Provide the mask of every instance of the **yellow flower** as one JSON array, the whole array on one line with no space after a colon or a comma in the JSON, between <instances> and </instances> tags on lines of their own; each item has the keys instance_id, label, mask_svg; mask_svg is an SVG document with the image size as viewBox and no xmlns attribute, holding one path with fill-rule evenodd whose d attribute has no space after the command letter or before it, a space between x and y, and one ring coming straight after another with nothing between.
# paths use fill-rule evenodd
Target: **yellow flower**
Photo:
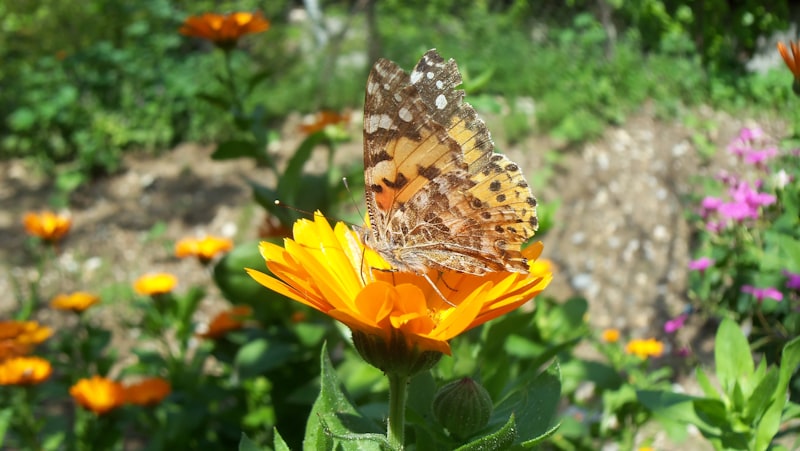
<instances>
[{"instance_id":1,"label":"yellow flower","mask_svg":"<svg viewBox=\"0 0 800 451\"><path fill-rule=\"evenodd\" d=\"M270 22L259 13L236 12L226 15L208 13L197 16L189 16L178 31L183 35L205 39L211 41L218 46L227 49L234 47L239 39L246 34L254 34L269 30Z\"/></svg>"},{"instance_id":2,"label":"yellow flower","mask_svg":"<svg viewBox=\"0 0 800 451\"><path fill-rule=\"evenodd\" d=\"M24 228L28 234L49 242L55 242L60 240L69 231L72 221L68 216L57 214L50 211L43 211L39 213L31 212L26 213L23 219Z\"/></svg>"},{"instance_id":3,"label":"yellow flower","mask_svg":"<svg viewBox=\"0 0 800 451\"><path fill-rule=\"evenodd\" d=\"M608 343L614 343L618 341L620 337L620 331L617 329L611 328L603 331L602 334L602 340Z\"/></svg>"},{"instance_id":4,"label":"yellow flower","mask_svg":"<svg viewBox=\"0 0 800 451\"><path fill-rule=\"evenodd\" d=\"M306 134L311 134L319 131L330 125L341 124L339 123L345 124L349 122L351 116L349 112L341 113L333 111L323 110L313 115L310 121L304 121L299 127L300 131Z\"/></svg>"},{"instance_id":5,"label":"yellow flower","mask_svg":"<svg viewBox=\"0 0 800 451\"><path fill-rule=\"evenodd\" d=\"M48 360L37 357L14 357L0 362L0 385L29 385L38 384L48 379L52 372L52 367Z\"/></svg>"},{"instance_id":6,"label":"yellow flower","mask_svg":"<svg viewBox=\"0 0 800 451\"><path fill-rule=\"evenodd\" d=\"M635 339L630 341L626 346L625 350L627 353L636 355L643 359L650 357L660 357L663 353L664 347L663 343L653 338L648 339Z\"/></svg>"},{"instance_id":7,"label":"yellow flower","mask_svg":"<svg viewBox=\"0 0 800 451\"><path fill-rule=\"evenodd\" d=\"M112 380L95 375L91 378L80 379L77 383L70 388L70 394L75 400L79 404L85 408L97 414L104 414L122 405L125 401L125 390L121 384Z\"/></svg>"},{"instance_id":8,"label":"yellow flower","mask_svg":"<svg viewBox=\"0 0 800 451\"><path fill-rule=\"evenodd\" d=\"M11 321L0 321L0 360L4 359L28 354L34 346L40 344L51 336L54 332L48 327L42 326L34 321Z\"/></svg>"},{"instance_id":9,"label":"yellow flower","mask_svg":"<svg viewBox=\"0 0 800 451\"><path fill-rule=\"evenodd\" d=\"M171 385L167 380L157 377L151 377L125 387L125 398L127 403L138 405L147 406L158 404L171 393Z\"/></svg>"},{"instance_id":10,"label":"yellow flower","mask_svg":"<svg viewBox=\"0 0 800 451\"><path fill-rule=\"evenodd\" d=\"M364 247L356 233L339 222L334 230L321 214L315 214L314 221L302 219L295 223L293 231L294 239L285 239L285 248L266 242L261 242L260 251L274 277L252 269L246 270L255 280L266 287L339 320L354 332L354 339L361 335L390 349L404 348L418 352L450 353L449 339L517 308L541 292L552 280L552 272L540 270L535 262L543 247L539 242L522 251L530 262L531 273L494 272L479 276L450 271L440 274L434 271L427 273L445 299L437 293L423 276L411 273L386 271L391 268L376 252Z\"/></svg>"},{"instance_id":11,"label":"yellow flower","mask_svg":"<svg viewBox=\"0 0 800 451\"><path fill-rule=\"evenodd\" d=\"M223 336L228 332L233 330L240 329L243 325L243 320L252 314L252 310L249 306L244 305L240 306L236 306L227 311L224 311L215 316L209 324L207 331L203 332L197 335L204 338L210 338L215 339Z\"/></svg>"},{"instance_id":12,"label":"yellow flower","mask_svg":"<svg viewBox=\"0 0 800 451\"><path fill-rule=\"evenodd\" d=\"M206 263L212 259L218 254L226 252L232 249L233 243L230 239L213 236L206 236L202 238L185 238L178 241L175 246L175 254L177 258L194 257L198 258L201 262Z\"/></svg>"},{"instance_id":13,"label":"yellow flower","mask_svg":"<svg viewBox=\"0 0 800 451\"><path fill-rule=\"evenodd\" d=\"M169 293L174 289L178 282L177 278L173 275L168 273L153 273L140 276L134 283L134 290L139 294L152 296Z\"/></svg>"},{"instance_id":14,"label":"yellow flower","mask_svg":"<svg viewBox=\"0 0 800 451\"><path fill-rule=\"evenodd\" d=\"M53 308L63 310L71 310L75 312L82 312L100 301L99 296L86 292L75 292L70 294L60 294L51 300L50 306Z\"/></svg>"}]
</instances>

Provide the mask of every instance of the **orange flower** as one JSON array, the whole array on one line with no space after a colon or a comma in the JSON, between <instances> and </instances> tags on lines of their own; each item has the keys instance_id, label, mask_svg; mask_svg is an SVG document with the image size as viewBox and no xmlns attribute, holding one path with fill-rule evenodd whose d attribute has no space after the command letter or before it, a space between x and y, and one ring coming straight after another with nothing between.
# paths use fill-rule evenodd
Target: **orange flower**
<instances>
[{"instance_id":1,"label":"orange flower","mask_svg":"<svg viewBox=\"0 0 800 451\"><path fill-rule=\"evenodd\" d=\"M329 125L344 124L349 122L351 116L349 112L341 113L333 111L323 110L311 116L309 121L304 121L304 123L299 126L300 131L307 134L311 134L323 130Z\"/></svg>"},{"instance_id":2,"label":"orange flower","mask_svg":"<svg viewBox=\"0 0 800 451\"><path fill-rule=\"evenodd\" d=\"M620 331L617 329L611 328L603 331L602 334L602 340L608 343L614 343L618 341L620 337Z\"/></svg>"},{"instance_id":3,"label":"orange flower","mask_svg":"<svg viewBox=\"0 0 800 451\"><path fill-rule=\"evenodd\" d=\"M653 338L648 339L639 339L631 340L626 346L625 351L630 354L634 354L643 359L650 357L660 357L663 353L664 347L663 343Z\"/></svg>"},{"instance_id":4,"label":"orange flower","mask_svg":"<svg viewBox=\"0 0 800 451\"><path fill-rule=\"evenodd\" d=\"M125 391L122 385L118 382L95 375L91 378L80 379L77 383L70 388L70 394L79 405L98 414L104 414L122 405L125 401Z\"/></svg>"},{"instance_id":5,"label":"orange flower","mask_svg":"<svg viewBox=\"0 0 800 451\"><path fill-rule=\"evenodd\" d=\"M240 329L243 325L243 320L252 314L252 309L248 306L247 305L236 306L227 311L224 311L215 316L209 324L207 331L196 335L201 337L215 339L223 336L230 331Z\"/></svg>"},{"instance_id":6,"label":"orange flower","mask_svg":"<svg viewBox=\"0 0 800 451\"><path fill-rule=\"evenodd\" d=\"M153 377L142 380L137 383L131 384L125 387L125 398L127 403L138 405L147 406L158 404L167 396L171 393L171 386L169 382L164 379L157 377Z\"/></svg>"},{"instance_id":7,"label":"orange flower","mask_svg":"<svg viewBox=\"0 0 800 451\"><path fill-rule=\"evenodd\" d=\"M0 360L23 355L28 354L33 347L41 343L50 337L53 333L51 328L39 325L36 321L15 321L0 321Z\"/></svg>"},{"instance_id":8,"label":"orange flower","mask_svg":"<svg viewBox=\"0 0 800 451\"><path fill-rule=\"evenodd\" d=\"M38 237L49 242L55 242L61 239L69 230L71 226L71 219L67 216L54 213L50 211L43 211L39 213L30 212L26 213L23 219L23 223L27 233L30 235Z\"/></svg>"},{"instance_id":9,"label":"orange flower","mask_svg":"<svg viewBox=\"0 0 800 451\"><path fill-rule=\"evenodd\" d=\"M229 49L235 46L238 40L245 35L258 33L268 30L271 23L259 13L236 12L226 15L208 13L198 16L189 16L179 30L181 34L192 37L197 37L211 41L218 46L225 49Z\"/></svg>"},{"instance_id":10,"label":"orange flower","mask_svg":"<svg viewBox=\"0 0 800 451\"><path fill-rule=\"evenodd\" d=\"M339 320L353 330L355 338L362 336L364 345L378 345L384 350L404 348L419 353L429 352L450 354L449 339L517 308L541 292L552 280L552 272L538 268L535 262L542 249L541 243L533 244L522 252L530 261L531 273L493 272L478 276L452 271L443 272L431 271L428 275L445 299L439 294L423 276L411 273L386 271L391 267L376 252L363 246L357 234L340 222L333 229L321 214L317 213L313 221L302 219L296 222L293 229L294 239L285 239L283 248L268 242L261 242L260 251L274 277L252 269L246 270L255 280L266 287Z\"/></svg>"},{"instance_id":11,"label":"orange flower","mask_svg":"<svg viewBox=\"0 0 800 451\"><path fill-rule=\"evenodd\" d=\"M70 294L60 294L51 300L50 306L53 308L63 310L71 310L77 313L83 312L84 311L93 305L99 302L99 297L93 294L86 292L75 292Z\"/></svg>"},{"instance_id":12,"label":"orange flower","mask_svg":"<svg viewBox=\"0 0 800 451\"><path fill-rule=\"evenodd\" d=\"M177 278L173 275L168 273L155 273L151 274L147 274L140 277L134 282L134 290L139 294L152 296L164 294L171 292L177 284L178 282Z\"/></svg>"},{"instance_id":13,"label":"orange flower","mask_svg":"<svg viewBox=\"0 0 800 451\"><path fill-rule=\"evenodd\" d=\"M226 252L232 249L233 243L230 239L221 237L211 236L206 236L202 238L185 238L178 241L175 246L175 255L179 258L183 258L193 256L198 258L201 262L206 263L212 259L218 254Z\"/></svg>"},{"instance_id":14,"label":"orange flower","mask_svg":"<svg viewBox=\"0 0 800 451\"><path fill-rule=\"evenodd\" d=\"M29 385L38 384L48 379L52 372L52 367L48 360L37 357L14 357L0 362L0 385Z\"/></svg>"},{"instance_id":15,"label":"orange flower","mask_svg":"<svg viewBox=\"0 0 800 451\"><path fill-rule=\"evenodd\" d=\"M800 95L800 48L796 42L791 42L790 40L791 55L785 44L781 43L782 42L777 43L777 47L785 63L794 76L794 81L792 85L793 92L797 95Z\"/></svg>"}]
</instances>

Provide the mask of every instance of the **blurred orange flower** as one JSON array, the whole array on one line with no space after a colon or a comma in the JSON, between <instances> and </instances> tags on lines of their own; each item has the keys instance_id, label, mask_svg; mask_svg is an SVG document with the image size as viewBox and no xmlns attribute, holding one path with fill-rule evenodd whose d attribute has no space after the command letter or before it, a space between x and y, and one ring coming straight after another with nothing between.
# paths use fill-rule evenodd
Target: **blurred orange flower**
<instances>
[{"instance_id":1,"label":"blurred orange flower","mask_svg":"<svg viewBox=\"0 0 800 451\"><path fill-rule=\"evenodd\" d=\"M134 290L141 295L148 295L152 296L169 293L174 289L178 282L177 277L168 273L153 273L151 274L146 274L138 278L134 283Z\"/></svg>"},{"instance_id":2,"label":"blurred orange flower","mask_svg":"<svg viewBox=\"0 0 800 451\"><path fill-rule=\"evenodd\" d=\"M60 240L69 231L72 222L69 216L54 213L50 211L43 211L38 213L32 212L26 213L23 219L23 223L26 231L29 235L37 237L49 242L55 242Z\"/></svg>"},{"instance_id":3,"label":"blurred orange flower","mask_svg":"<svg viewBox=\"0 0 800 451\"><path fill-rule=\"evenodd\" d=\"M628 354L633 354L643 359L647 359L649 357L660 357L663 353L665 344L653 338L649 339L636 339L632 340L626 345L625 350Z\"/></svg>"},{"instance_id":4,"label":"blurred orange flower","mask_svg":"<svg viewBox=\"0 0 800 451\"><path fill-rule=\"evenodd\" d=\"M311 134L322 130L329 125L341 124L345 124L349 123L351 116L349 112L341 113L333 111L325 110L318 112L302 123L299 127L300 131L307 134Z\"/></svg>"},{"instance_id":5,"label":"blurred orange flower","mask_svg":"<svg viewBox=\"0 0 800 451\"><path fill-rule=\"evenodd\" d=\"M796 80L800 80L800 48L796 42L790 42L791 55L786 45L781 42L777 42L777 47L785 63L794 76Z\"/></svg>"},{"instance_id":6,"label":"blurred orange flower","mask_svg":"<svg viewBox=\"0 0 800 451\"><path fill-rule=\"evenodd\" d=\"M14 357L0 362L0 385L29 385L38 384L48 379L52 372L52 367L49 361L38 357Z\"/></svg>"},{"instance_id":7,"label":"blurred orange flower","mask_svg":"<svg viewBox=\"0 0 800 451\"><path fill-rule=\"evenodd\" d=\"M614 343L618 341L620 337L620 331L617 329L612 328L606 329L602 332L602 340L608 343Z\"/></svg>"},{"instance_id":8,"label":"blurred orange flower","mask_svg":"<svg viewBox=\"0 0 800 451\"><path fill-rule=\"evenodd\" d=\"M70 310L79 313L84 311L100 301L99 296L86 292L79 292L81 291L68 294L60 294L51 300L50 306L53 308L63 310Z\"/></svg>"},{"instance_id":9,"label":"blurred orange flower","mask_svg":"<svg viewBox=\"0 0 800 451\"><path fill-rule=\"evenodd\" d=\"M126 402L132 404L146 406L154 405L159 403L171 393L171 385L167 380L157 377L151 377L129 385L125 386L125 394Z\"/></svg>"},{"instance_id":10,"label":"blurred orange flower","mask_svg":"<svg viewBox=\"0 0 800 451\"><path fill-rule=\"evenodd\" d=\"M0 321L0 360L12 357L20 356L28 354L34 346L40 344L51 336L54 332L48 327L42 326L38 323L34 321L10 321Z\"/></svg>"},{"instance_id":11,"label":"blurred orange flower","mask_svg":"<svg viewBox=\"0 0 800 451\"><path fill-rule=\"evenodd\" d=\"M197 16L189 16L178 31L183 35L205 39L211 41L218 46L224 49L229 49L235 46L239 39L245 35L263 32L269 29L271 23L259 13L237 12L226 15L208 13Z\"/></svg>"},{"instance_id":12,"label":"blurred orange flower","mask_svg":"<svg viewBox=\"0 0 800 451\"><path fill-rule=\"evenodd\" d=\"M207 263L217 255L228 251L233 248L233 242L228 238L213 236L207 236L200 238L184 238L178 241L175 246L175 254L177 258L196 257L203 263Z\"/></svg>"},{"instance_id":13,"label":"blurred orange flower","mask_svg":"<svg viewBox=\"0 0 800 451\"><path fill-rule=\"evenodd\" d=\"M197 335L201 337L215 339L223 336L230 331L240 329L243 325L243 321L253 313L251 307L244 305L236 306L229 310L221 312L215 316L209 324L206 331Z\"/></svg>"},{"instance_id":14,"label":"blurred orange flower","mask_svg":"<svg viewBox=\"0 0 800 451\"><path fill-rule=\"evenodd\" d=\"M492 272L479 276L452 271L432 271L427 275L436 284L441 296L421 274L385 271L391 266L375 252L362 244L358 234L340 222L333 229L323 215L316 213L313 221L302 218L294 224L293 239L284 239L284 248L265 241L260 244L260 251L274 277L253 269L246 270L256 281L268 288L341 321L353 331L354 337L361 336L364 344L386 352L402 348L415 353L432 352L450 354L449 339L515 309L539 294L551 281L552 273L537 266L535 262L543 247L541 243L535 243L522 251L530 262L530 273Z\"/></svg>"},{"instance_id":15,"label":"blurred orange flower","mask_svg":"<svg viewBox=\"0 0 800 451\"><path fill-rule=\"evenodd\" d=\"M122 406L125 401L125 391L122 385L115 381L95 375L91 378L80 379L77 383L70 388L69 392L76 402L85 408L97 414L104 414L118 407Z\"/></svg>"}]
</instances>

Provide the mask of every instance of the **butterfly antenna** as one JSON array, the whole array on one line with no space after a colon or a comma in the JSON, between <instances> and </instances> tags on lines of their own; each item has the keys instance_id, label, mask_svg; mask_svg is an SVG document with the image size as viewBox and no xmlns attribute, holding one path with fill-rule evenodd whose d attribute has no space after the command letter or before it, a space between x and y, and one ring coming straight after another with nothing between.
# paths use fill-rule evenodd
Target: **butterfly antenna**
<instances>
[{"instance_id":1,"label":"butterfly antenna","mask_svg":"<svg viewBox=\"0 0 800 451\"><path fill-rule=\"evenodd\" d=\"M353 206L362 220L363 222L364 215L357 203L356 203L346 177L342 177L342 181L345 187L345 188L350 195L350 200Z\"/></svg>"},{"instance_id":2,"label":"butterfly antenna","mask_svg":"<svg viewBox=\"0 0 800 451\"><path fill-rule=\"evenodd\" d=\"M320 212L312 212L302 209L293 206L285 203L278 199L274 200L274 205L294 211L310 217L323 216Z\"/></svg>"}]
</instances>

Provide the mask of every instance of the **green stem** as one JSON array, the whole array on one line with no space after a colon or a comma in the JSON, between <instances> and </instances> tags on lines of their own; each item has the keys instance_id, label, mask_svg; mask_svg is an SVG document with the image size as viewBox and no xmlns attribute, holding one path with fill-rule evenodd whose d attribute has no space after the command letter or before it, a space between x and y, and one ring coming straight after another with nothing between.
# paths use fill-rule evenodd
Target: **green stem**
<instances>
[{"instance_id":1,"label":"green stem","mask_svg":"<svg viewBox=\"0 0 800 451\"><path fill-rule=\"evenodd\" d=\"M232 65L232 50L224 50L223 49L226 73L226 80L234 105L234 115L243 114L243 107L235 81Z\"/></svg>"},{"instance_id":2,"label":"green stem","mask_svg":"<svg viewBox=\"0 0 800 451\"><path fill-rule=\"evenodd\" d=\"M405 408L407 399L407 390L409 379L408 375L403 375L388 373L390 398L389 401L389 416L387 430L388 441L393 450L400 450L404 449Z\"/></svg>"}]
</instances>

